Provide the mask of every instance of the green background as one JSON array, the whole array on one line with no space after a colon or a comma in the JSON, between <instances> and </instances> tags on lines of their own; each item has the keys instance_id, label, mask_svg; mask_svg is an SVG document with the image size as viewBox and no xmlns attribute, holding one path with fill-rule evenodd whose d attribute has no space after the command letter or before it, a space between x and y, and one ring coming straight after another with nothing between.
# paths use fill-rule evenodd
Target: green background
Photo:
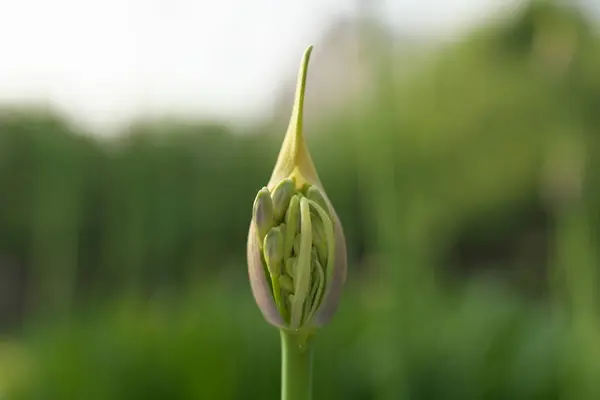
<instances>
[{"instance_id":1,"label":"green background","mask_svg":"<svg viewBox=\"0 0 600 400\"><path fill-rule=\"evenodd\" d=\"M600 324L597 307L597 259L600 194L600 40L597 29L579 13L544 3L535 3L509 18L483 27L417 61L399 78L394 72L397 64L382 47L372 46L363 54L378 64L378 78L372 96L314 124L308 136L309 148L328 194L344 224L349 252L349 277L338 314L316 339L315 399L600 399ZM241 132L216 123L180 121L144 121L133 124L119 138L94 138L63 118L45 110L4 108L0 113L0 306L0 389L7 399L112 399L277 399L279 392L279 333L264 322L250 294L245 261L246 236L254 196L269 178L286 126L271 123L256 132Z\"/></svg>"}]
</instances>

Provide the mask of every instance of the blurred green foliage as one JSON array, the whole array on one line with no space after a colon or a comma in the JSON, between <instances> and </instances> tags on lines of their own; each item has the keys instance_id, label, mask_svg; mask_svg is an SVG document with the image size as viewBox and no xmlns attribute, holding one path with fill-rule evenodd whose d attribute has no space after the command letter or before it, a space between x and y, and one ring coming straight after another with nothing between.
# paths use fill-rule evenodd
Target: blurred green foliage
<instances>
[{"instance_id":1,"label":"blurred green foliage","mask_svg":"<svg viewBox=\"0 0 600 400\"><path fill-rule=\"evenodd\" d=\"M537 1L509 19L479 29L460 42L444 45L398 78L393 61L385 54L369 54L381 67L372 97L320 124L308 139L315 161L347 234L352 270L339 314L317 339L316 399L599 399L600 333L597 317L597 209L599 201L600 38L578 11ZM278 333L262 321L246 283L245 242L251 205L257 191L268 179L283 131L244 135L217 125L172 122L135 124L119 139L93 139L51 113L5 110L0 117L0 277L6 283L0 294L0 320L11 339L0 350L0 390L7 390L11 399L226 399L277 398L279 389Z\"/></svg>"}]
</instances>

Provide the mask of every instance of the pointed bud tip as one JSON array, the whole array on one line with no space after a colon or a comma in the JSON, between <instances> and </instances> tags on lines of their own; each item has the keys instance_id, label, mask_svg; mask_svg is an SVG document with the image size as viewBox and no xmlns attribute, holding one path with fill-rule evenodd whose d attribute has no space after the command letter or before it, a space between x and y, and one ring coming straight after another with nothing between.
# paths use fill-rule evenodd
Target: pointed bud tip
<instances>
[{"instance_id":1,"label":"pointed bud tip","mask_svg":"<svg viewBox=\"0 0 600 400\"><path fill-rule=\"evenodd\" d=\"M309 45L308 45L304 52L303 56L303 60L308 61L308 60L310 57L314 47L315 46L311 44Z\"/></svg>"},{"instance_id":2,"label":"pointed bud tip","mask_svg":"<svg viewBox=\"0 0 600 400\"><path fill-rule=\"evenodd\" d=\"M303 119L304 101L309 61L314 46L310 45L306 49L303 55L298 72L296 89L293 107L287 131L274 169L268 187L272 189L281 180L294 175L297 179L296 183L297 187L301 187L304 183L319 184L320 181L307 147L303 133Z\"/></svg>"}]
</instances>

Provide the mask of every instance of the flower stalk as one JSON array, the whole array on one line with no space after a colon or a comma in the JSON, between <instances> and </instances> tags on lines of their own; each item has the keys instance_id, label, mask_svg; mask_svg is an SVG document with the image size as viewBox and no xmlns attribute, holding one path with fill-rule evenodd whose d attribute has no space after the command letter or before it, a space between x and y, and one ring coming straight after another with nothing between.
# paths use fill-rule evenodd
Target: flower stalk
<instances>
[{"instance_id":1,"label":"flower stalk","mask_svg":"<svg viewBox=\"0 0 600 400\"><path fill-rule=\"evenodd\" d=\"M299 335L282 330L281 335L282 368L281 397L282 400L312 400L313 365L313 357L314 353L312 341L307 341Z\"/></svg>"}]
</instances>

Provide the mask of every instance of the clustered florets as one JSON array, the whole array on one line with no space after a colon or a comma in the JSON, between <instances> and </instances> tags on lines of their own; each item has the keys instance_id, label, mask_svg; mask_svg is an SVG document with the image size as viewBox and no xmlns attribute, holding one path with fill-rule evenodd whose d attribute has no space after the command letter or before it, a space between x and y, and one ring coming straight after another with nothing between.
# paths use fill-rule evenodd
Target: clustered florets
<instances>
[{"instance_id":1,"label":"clustered florets","mask_svg":"<svg viewBox=\"0 0 600 400\"><path fill-rule=\"evenodd\" d=\"M271 290L277 307L283 319L293 328L307 325L311 322L323 297L328 271L333 268L335 253L334 247L335 243L333 222L327 201L316 186L306 185L301 189L296 189L296 183L292 177L280 182L271 193L266 187L259 192L254 203L253 216L263 261L270 279Z\"/></svg>"}]
</instances>

